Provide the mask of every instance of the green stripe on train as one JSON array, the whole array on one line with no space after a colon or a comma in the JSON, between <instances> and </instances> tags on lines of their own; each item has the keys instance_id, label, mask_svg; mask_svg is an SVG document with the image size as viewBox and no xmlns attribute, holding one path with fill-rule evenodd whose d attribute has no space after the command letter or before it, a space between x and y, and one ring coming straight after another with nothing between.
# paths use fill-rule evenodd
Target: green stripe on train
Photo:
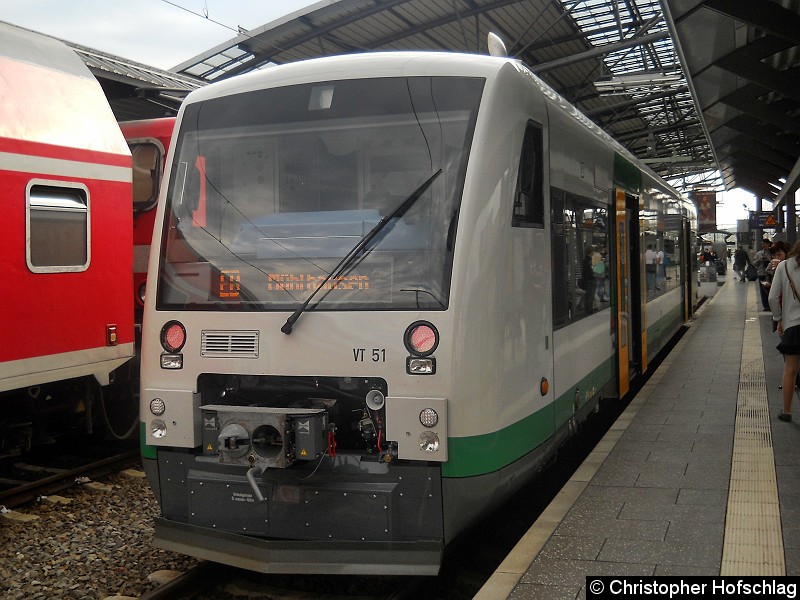
<instances>
[{"instance_id":1,"label":"green stripe on train","mask_svg":"<svg viewBox=\"0 0 800 600\"><path fill-rule=\"evenodd\" d=\"M157 459L156 451L156 447L146 443L147 436L146 438L147 432L146 423L140 421L140 450L142 458L147 459Z\"/></svg>"},{"instance_id":2,"label":"green stripe on train","mask_svg":"<svg viewBox=\"0 0 800 600\"><path fill-rule=\"evenodd\" d=\"M500 469L534 450L552 436L554 431L568 422L576 410L587 402L615 377L616 359L613 355L568 391L559 396L554 403L521 420L498 431L481 435L448 439L448 462L443 465L442 472L444 477L466 477L486 474ZM653 355L665 345L682 323L682 306L675 307L648 328L649 355Z\"/></svg>"},{"instance_id":3,"label":"green stripe on train","mask_svg":"<svg viewBox=\"0 0 800 600\"><path fill-rule=\"evenodd\" d=\"M521 420L495 432L474 436L448 438L448 461L442 465L442 473L444 477L460 478L487 474L503 468L534 450L553 436L555 430L566 423L572 416L575 405L577 389L579 406L583 406L591 397L587 392L598 393L613 377L615 359L611 357L554 402Z\"/></svg>"},{"instance_id":4,"label":"green stripe on train","mask_svg":"<svg viewBox=\"0 0 800 600\"><path fill-rule=\"evenodd\" d=\"M683 323L683 305L678 305L670 310L663 316L647 328L648 354L648 361L652 360L652 357L662 350L678 329Z\"/></svg>"}]
</instances>

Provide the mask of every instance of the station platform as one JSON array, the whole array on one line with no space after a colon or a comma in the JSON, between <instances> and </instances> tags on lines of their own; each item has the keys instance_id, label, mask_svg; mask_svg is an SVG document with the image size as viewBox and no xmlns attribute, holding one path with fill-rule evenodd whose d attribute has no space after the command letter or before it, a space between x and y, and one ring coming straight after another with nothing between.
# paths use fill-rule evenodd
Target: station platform
<instances>
[{"instance_id":1,"label":"station platform","mask_svg":"<svg viewBox=\"0 0 800 600\"><path fill-rule=\"evenodd\" d=\"M800 574L800 401L794 400L795 422L785 423L776 418L782 406L780 385L783 363L769 313L762 311L756 282L743 283L731 278L695 314L688 330L584 462L476 595L476 600L586 598L586 576L775 576Z\"/></svg>"}]
</instances>

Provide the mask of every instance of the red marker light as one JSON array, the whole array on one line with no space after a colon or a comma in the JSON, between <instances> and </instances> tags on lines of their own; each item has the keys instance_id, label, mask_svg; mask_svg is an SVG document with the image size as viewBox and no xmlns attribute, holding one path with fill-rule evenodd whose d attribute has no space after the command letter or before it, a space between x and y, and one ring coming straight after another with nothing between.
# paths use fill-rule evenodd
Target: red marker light
<instances>
[{"instance_id":1,"label":"red marker light","mask_svg":"<svg viewBox=\"0 0 800 600\"><path fill-rule=\"evenodd\" d=\"M409 352L418 356L427 356L433 353L437 348L439 341L439 334L435 327L430 323L423 321L418 321L409 326L405 333L404 342Z\"/></svg>"},{"instance_id":2,"label":"red marker light","mask_svg":"<svg viewBox=\"0 0 800 600\"><path fill-rule=\"evenodd\" d=\"M117 332L117 326L114 324L110 324L106 326L106 342L107 346L116 346L118 341Z\"/></svg>"},{"instance_id":3,"label":"red marker light","mask_svg":"<svg viewBox=\"0 0 800 600\"><path fill-rule=\"evenodd\" d=\"M180 323L176 321L170 321L162 327L161 336L161 343L163 348L168 352L177 352L181 350L186 340L186 334L184 326Z\"/></svg>"}]
</instances>

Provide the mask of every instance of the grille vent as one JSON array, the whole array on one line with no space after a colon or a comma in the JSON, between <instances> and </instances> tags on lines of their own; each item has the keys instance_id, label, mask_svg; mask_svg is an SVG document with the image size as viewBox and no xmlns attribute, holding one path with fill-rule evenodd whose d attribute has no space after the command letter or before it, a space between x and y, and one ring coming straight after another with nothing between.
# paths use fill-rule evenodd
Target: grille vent
<instances>
[{"instance_id":1,"label":"grille vent","mask_svg":"<svg viewBox=\"0 0 800 600\"><path fill-rule=\"evenodd\" d=\"M237 331L203 330L201 334L201 355L205 357L238 358L258 358L259 340L259 331Z\"/></svg>"}]
</instances>

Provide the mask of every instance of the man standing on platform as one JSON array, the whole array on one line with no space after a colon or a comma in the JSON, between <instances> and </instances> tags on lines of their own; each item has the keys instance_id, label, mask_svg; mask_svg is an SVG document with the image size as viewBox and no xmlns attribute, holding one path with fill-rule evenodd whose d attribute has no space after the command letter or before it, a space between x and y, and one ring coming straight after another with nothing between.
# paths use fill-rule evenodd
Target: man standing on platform
<instances>
[{"instance_id":1,"label":"man standing on platform","mask_svg":"<svg viewBox=\"0 0 800 600\"><path fill-rule=\"evenodd\" d=\"M747 252L740 245L734 254L734 263L733 265L734 271L739 278L741 282L745 282L745 273L749 260Z\"/></svg>"}]
</instances>

